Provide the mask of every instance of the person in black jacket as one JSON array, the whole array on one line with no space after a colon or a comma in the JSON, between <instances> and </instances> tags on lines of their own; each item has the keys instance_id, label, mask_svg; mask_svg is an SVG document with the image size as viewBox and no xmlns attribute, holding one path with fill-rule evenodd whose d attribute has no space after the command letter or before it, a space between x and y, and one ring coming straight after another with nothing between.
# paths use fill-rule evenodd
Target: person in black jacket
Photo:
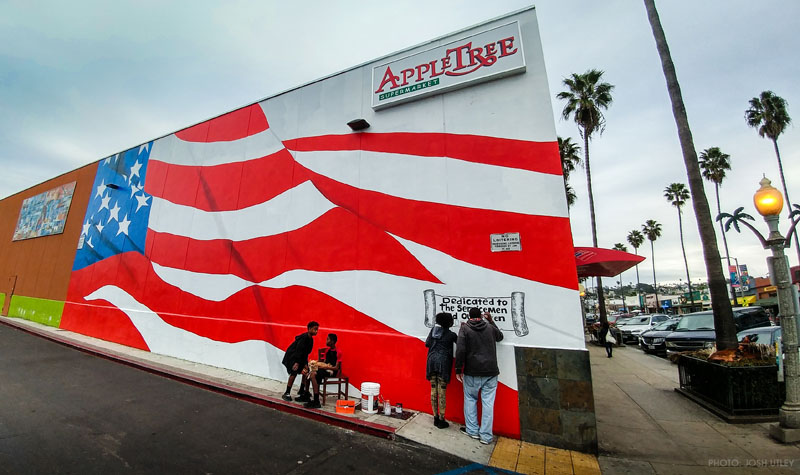
<instances>
[{"instance_id":1,"label":"person in black jacket","mask_svg":"<svg viewBox=\"0 0 800 475\"><path fill-rule=\"evenodd\" d=\"M283 359L282 364L286 367L289 377L286 390L281 399L287 401L292 401L290 394L294 382L297 375L301 373L301 386L296 401L301 402L307 402L311 400L311 395L308 389L308 357L313 348L313 338L317 333L319 329L319 325L316 321L312 321L307 324L307 332L301 334L295 337L294 341L287 349Z\"/></svg>"},{"instance_id":2,"label":"person in black jacket","mask_svg":"<svg viewBox=\"0 0 800 475\"><path fill-rule=\"evenodd\" d=\"M469 311L469 320L461 326L458 337L455 364L456 378L464 384L464 405L465 427L460 430L473 439L480 439L481 444L490 444L493 440L492 426L493 422L493 407L497 388L499 371L496 352L496 342L503 340L503 335L488 312L481 314L480 309L472 307ZM482 416L479 426L477 419L477 399L480 392L482 406Z\"/></svg>"},{"instance_id":3,"label":"person in black jacket","mask_svg":"<svg viewBox=\"0 0 800 475\"><path fill-rule=\"evenodd\" d=\"M443 429L449 426L445 419L446 399L446 387L450 380L450 376L453 364L453 348L457 339L456 334L450 330L453 324L453 314L443 312L436 315L436 324L431 330L425 344L428 349L428 353L426 369L426 377L431 383L431 402L434 419L434 425L438 428Z\"/></svg>"}]
</instances>

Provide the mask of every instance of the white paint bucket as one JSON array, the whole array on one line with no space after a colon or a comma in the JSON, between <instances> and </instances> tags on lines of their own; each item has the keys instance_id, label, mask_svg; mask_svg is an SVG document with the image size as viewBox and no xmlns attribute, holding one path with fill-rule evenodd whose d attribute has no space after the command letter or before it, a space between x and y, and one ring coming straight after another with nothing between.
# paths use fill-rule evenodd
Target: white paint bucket
<instances>
[{"instance_id":1,"label":"white paint bucket","mask_svg":"<svg viewBox=\"0 0 800 475\"><path fill-rule=\"evenodd\" d=\"M377 413L377 398L380 393L380 384L372 382L364 382L361 386L361 407L363 412L371 414Z\"/></svg>"}]
</instances>

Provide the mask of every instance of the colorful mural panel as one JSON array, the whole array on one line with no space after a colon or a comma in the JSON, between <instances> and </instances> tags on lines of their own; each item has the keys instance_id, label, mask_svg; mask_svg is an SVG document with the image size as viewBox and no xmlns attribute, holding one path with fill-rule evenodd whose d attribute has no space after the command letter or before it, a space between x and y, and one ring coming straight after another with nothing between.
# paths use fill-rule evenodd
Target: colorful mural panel
<instances>
[{"instance_id":1,"label":"colorful mural panel","mask_svg":"<svg viewBox=\"0 0 800 475\"><path fill-rule=\"evenodd\" d=\"M55 188L24 200L22 204L18 221L13 236L14 241L62 233L70 207L76 183L72 182Z\"/></svg>"}]
</instances>

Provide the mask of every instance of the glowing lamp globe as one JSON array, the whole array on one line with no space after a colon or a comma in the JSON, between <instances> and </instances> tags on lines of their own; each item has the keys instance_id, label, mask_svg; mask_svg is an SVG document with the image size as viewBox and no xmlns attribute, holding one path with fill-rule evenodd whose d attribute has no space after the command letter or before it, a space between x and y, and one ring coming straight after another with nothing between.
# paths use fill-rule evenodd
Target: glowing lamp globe
<instances>
[{"instance_id":1,"label":"glowing lamp globe","mask_svg":"<svg viewBox=\"0 0 800 475\"><path fill-rule=\"evenodd\" d=\"M779 190L771 186L771 181L765 177L760 182L761 187L756 192L754 196L754 203L757 210L762 216L772 216L779 215L783 207L783 197Z\"/></svg>"}]
</instances>

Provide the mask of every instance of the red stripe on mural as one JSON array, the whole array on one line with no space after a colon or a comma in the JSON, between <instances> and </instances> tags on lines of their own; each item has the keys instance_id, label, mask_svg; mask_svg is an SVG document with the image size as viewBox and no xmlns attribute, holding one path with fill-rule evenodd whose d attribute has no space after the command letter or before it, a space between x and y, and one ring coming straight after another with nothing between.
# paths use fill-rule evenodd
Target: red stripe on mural
<instances>
[{"instance_id":1,"label":"red stripe on mural","mask_svg":"<svg viewBox=\"0 0 800 475\"><path fill-rule=\"evenodd\" d=\"M547 284L573 289L577 289L577 275L569 219L561 217L536 216L507 212L469 208L405 199L353 187L308 170L298 164L295 173L295 181L311 180L330 201L357 214L361 218L390 233L441 251L453 257L479 266ZM490 233L520 232L522 250L513 252L491 252Z\"/></svg>"},{"instance_id":2,"label":"red stripe on mural","mask_svg":"<svg viewBox=\"0 0 800 475\"><path fill-rule=\"evenodd\" d=\"M522 169L537 172L560 175L562 172L557 142L536 142L471 135L462 135L438 133L397 133L367 133L340 135L329 135L300 138L284 142L288 148L298 151L316 151L361 150L433 157L449 157L472 162Z\"/></svg>"},{"instance_id":3,"label":"red stripe on mural","mask_svg":"<svg viewBox=\"0 0 800 475\"><path fill-rule=\"evenodd\" d=\"M427 350L420 339L402 334L340 302L315 290L297 286L284 289L249 288L239 292L223 302L206 301L165 283L154 274L146 258L138 253L130 252L104 260L73 273L74 284L70 288L70 300L66 306L75 309L89 305L93 316L80 322L81 314L72 310L62 321L62 328L111 341L123 342L112 326L102 324L105 320L124 318L124 314L104 301L86 302L82 297L96 290L94 276L105 276L136 299L157 313L169 324L218 341L264 340L281 349L287 348L297 334L302 333L308 320L317 320L321 326L312 356L324 345L324 336L331 331L337 333L344 357L343 368L356 388L364 381L380 382L383 397L412 409L430 412L430 385L424 378ZM498 388L494 425L495 433L519 437L518 393L502 384ZM447 418L463 423L463 402L461 385L452 377L448 397Z\"/></svg>"},{"instance_id":4,"label":"red stripe on mural","mask_svg":"<svg viewBox=\"0 0 800 475\"><path fill-rule=\"evenodd\" d=\"M185 141L198 142L211 142L236 140L267 130L269 126L260 105L254 104L236 110L193 126L175 133L177 137Z\"/></svg>"},{"instance_id":5,"label":"red stripe on mural","mask_svg":"<svg viewBox=\"0 0 800 475\"><path fill-rule=\"evenodd\" d=\"M393 238L386 233L342 208L334 208L307 226L290 232L243 241L217 240L200 241L170 234L148 231L148 240L152 240L152 246L146 246L148 257L159 264L201 273L232 274L253 282L261 282L293 269L301 269L324 272L358 270L371 270L438 283L438 279L420 264L418 260Z\"/></svg>"}]
</instances>

